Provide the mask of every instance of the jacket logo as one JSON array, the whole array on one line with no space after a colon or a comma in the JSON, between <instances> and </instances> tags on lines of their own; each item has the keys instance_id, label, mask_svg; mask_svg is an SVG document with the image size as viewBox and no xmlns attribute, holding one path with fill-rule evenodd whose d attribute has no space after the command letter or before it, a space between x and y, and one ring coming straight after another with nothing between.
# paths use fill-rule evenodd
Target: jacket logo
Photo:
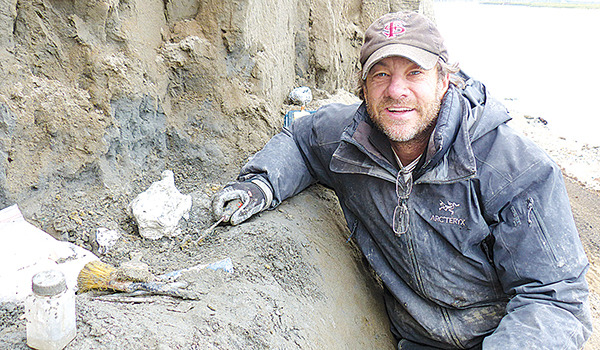
<instances>
[{"instance_id":1,"label":"jacket logo","mask_svg":"<svg viewBox=\"0 0 600 350\"><path fill-rule=\"evenodd\" d=\"M460 206L460 204L448 201L447 204L440 200L440 204L439 211L446 211L451 213L451 215L454 215L454 210L455 208Z\"/></svg>"},{"instance_id":2,"label":"jacket logo","mask_svg":"<svg viewBox=\"0 0 600 350\"><path fill-rule=\"evenodd\" d=\"M466 219L461 218L453 217L455 213L455 209L461 205L450 201L445 202L440 199L438 211L449 213L445 215L440 215L432 214L430 220L434 222L462 226L466 226Z\"/></svg>"},{"instance_id":3,"label":"jacket logo","mask_svg":"<svg viewBox=\"0 0 600 350\"><path fill-rule=\"evenodd\" d=\"M392 21L384 27L384 29L383 33L386 37L391 38L402 34L405 32L405 28L403 27L403 23L398 21Z\"/></svg>"}]
</instances>

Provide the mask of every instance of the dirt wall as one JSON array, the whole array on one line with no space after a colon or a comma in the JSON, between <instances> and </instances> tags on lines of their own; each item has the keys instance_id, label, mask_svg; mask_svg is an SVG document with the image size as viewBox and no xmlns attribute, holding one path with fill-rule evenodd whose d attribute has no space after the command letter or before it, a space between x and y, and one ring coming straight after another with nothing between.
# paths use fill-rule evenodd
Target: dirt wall
<instances>
[{"instance_id":1,"label":"dirt wall","mask_svg":"<svg viewBox=\"0 0 600 350\"><path fill-rule=\"evenodd\" d=\"M197 302L188 308L202 311L161 321L178 323L167 336L148 313L164 314L171 301L158 300L153 308L108 307L105 301L90 301L86 295L78 296L78 337L70 348L108 348L122 340L136 344L140 331L156 334L147 345L162 349L160 340L172 336L174 347L213 343L213 348L269 348L278 343L283 348L353 348L352 344L361 344L360 348L393 346L378 287L349 243L339 208L329 192L318 189L235 230L220 229L214 240L192 250L185 243L196 238L201 230L211 224L207 203L211 191L234 178L241 164L282 127L284 111L294 108L286 98L293 87L310 86L316 99L327 99L338 89L353 90L363 32L371 21L386 12L425 7L415 0L283 0L275 2L268 0L0 0L0 208L17 203L28 221L56 237L92 250L90 238L99 226L119 230L124 238L116 250L101 259L115 265L141 254L153 270L166 270L205 260L207 252L221 252L236 258L238 274L224 279L242 286L234 293L225 284L200 285L213 291L210 303L229 310L223 314ZM194 193L203 199L191 209L203 212L187 221L181 237L150 242L142 240L126 210L128 202L159 178L165 168L175 172L177 187L184 193ZM13 348L25 348L22 312L10 305L11 314L1 321L0 344ZM130 328L132 313L150 321ZM201 317L213 318L209 323L194 323ZM218 292L236 297L226 301ZM231 240L235 245L221 245L221 240ZM315 273L297 271L299 266ZM282 247L287 242L295 251ZM240 319L238 308L246 310Z\"/></svg>"},{"instance_id":2,"label":"dirt wall","mask_svg":"<svg viewBox=\"0 0 600 350\"><path fill-rule=\"evenodd\" d=\"M281 127L287 94L294 87L308 84L320 98L340 88L351 90L354 84L358 52L365 28L373 19L386 12L419 7L419 1L323 0L304 1L232 0L124 1L2 0L0 4L0 150L0 205L18 203L28 218L57 235L63 233L53 224L72 200L60 195L65 187L80 193L80 197L129 197L145 186L166 168L174 169L181 182L190 183L233 176L239 165Z\"/></svg>"}]
</instances>

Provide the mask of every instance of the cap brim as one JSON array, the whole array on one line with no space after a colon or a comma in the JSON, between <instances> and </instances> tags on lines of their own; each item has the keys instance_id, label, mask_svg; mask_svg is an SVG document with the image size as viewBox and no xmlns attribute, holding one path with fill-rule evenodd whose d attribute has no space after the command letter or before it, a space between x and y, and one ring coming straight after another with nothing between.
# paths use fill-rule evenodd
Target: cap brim
<instances>
[{"instance_id":1,"label":"cap brim","mask_svg":"<svg viewBox=\"0 0 600 350\"><path fill-rule=\"evenodd\" d=\"M423 68L427 70L434 68L438 60L438 55L413 46L402 44L391 44L380 48L371 54L369 58L363 66L362 71L362 80L366 79L367 74L373 66L384 58L397 56L404 57L414 62Z\"/></svg>"}]
</instances>

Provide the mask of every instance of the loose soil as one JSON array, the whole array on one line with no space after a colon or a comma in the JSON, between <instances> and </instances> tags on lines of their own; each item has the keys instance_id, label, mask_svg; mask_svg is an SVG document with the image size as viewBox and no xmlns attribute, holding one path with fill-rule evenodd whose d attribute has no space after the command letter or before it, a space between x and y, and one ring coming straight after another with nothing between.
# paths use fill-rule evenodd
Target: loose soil
<instances>
[{"instance_id":1,"label":"loose soil","mask_svg":"<svg viewBox=\"0 0 600 350\"><path fill-rule=\"evenodd\" d=\"M101 260L115 266L134 261L146 263L154 275L228 258L233 262L233 272L206 270L186 273L180 279L188 284L187 290L196 294L198 299L188 300L165 296L127 296L102 292L90 292L77 295L77 336L65 349L385 349L395 349L382 301L380 285L351 241L335 195L321 186L314 186L281 204L276 210L265 212L238 226L219 226L199 243L195 241L213 222L209 209L210 197L223 183L198 183L196 177L189 178L183 173L176 174L176 184L183 193L191 193L193 202L190 218L182 224L182 235L153 241L141 238L124 209L132 198L124 195L86 200L83 192L63 192L71 207L61 209L67 214L57 232L73 232L68 226L79 225L82 235L60 237L92 250L88 235L99 223L122 232L123 236L107 254L100 256ZM591 289L590 302L595 329L600 325L600 239L597 234L600 223L597 214L600 210L600 193L565 175L565 180L577 226L591 265L587 277ZM11 303L0 304L0 349L26 349L26 330L22 307ZM600 349L600 336L596 331L583 350ZM233 173L222 178L233 179Z\"/></svg>"},{"instance_id":2,"label":"loose soil","mask_svg":"<svg viewBox=\"0 0 600 350\"><path fill-rule=\"evenodd\" d=\"M599 192L587 189L576 181L566 177L566 183L576 224L590 263L590 268L587 274L587 278L590 289L590 303L593 319L594 332L591 338L586 344L584 350L591 350L600 349L600 306L600 238L598 235L600 228L600 221L598 215L600 211L600 196Z\"/></svg>"},{"instance_id":3,"label":"loose soil","mask_svg":"<svg viewBox=\"0 0 600 350\"><path fill-rule=\"evenodd\" d=\"M185 274L179 279L189 283L187 290L197 293L198 300L186 300L165 296L147 296L125 297L113 294L90 292L77 295L77 336L66 349L341 349L350 348L377 349L394 348L381 298L379 284L362 262L361 255L347 239L348 233L336 199L331 191L316 186L287 201L274 211L265 212L238 226L221 226L199 243L194 242L200 232L213 223L208 208L213 185L192 193L193 207L183 235L173 239L147 240L134 233L126 234L102 260L115 266L134 260L146 263L156 275L202 263L209 263L229 257L233 263L234 272L202 270ZM26 330L21 308L6 304L5 315L1 318L0 349L26 349Z\"/></svg>"},{"instance_id":4,"label":"loose soil","mask_svg":"<svg viewBox=\"0 0 600 350\"><path fill-rule=\"evenodd\" d=\"M278 348L327 349L394 349L383 306L378 282L364 264L359 252L347 239L348 233L334 194L318 185L285 202L276 210L262 213L249 221L238 226L219 226L200 243L193 242L199 233L210 224L209 197L216 185L212 185L192 193L194 204L183 235L174 239L146 240L134 233L126 234L102 260L116 266L124 262L140 260L148 265L156 275L202 263L209 263L229 257L233 260L234 272L203 270L186 274L180 278L189 283L188 290L198 293L198 300L185 300L164 296L125 297L113 294L90 292L77 295L77 336L66 349L273 349ZM569 178L565 178L576 222L591 264L588 276L591 292L590 298L595 329L600 325L600 241L597 236L600 195ZM0 321L0 349L27 349L25 324L22 308L13 304L4 304ZM584 350L600 349L600 337L595 332Z\"/></svg>"}]
</instances>

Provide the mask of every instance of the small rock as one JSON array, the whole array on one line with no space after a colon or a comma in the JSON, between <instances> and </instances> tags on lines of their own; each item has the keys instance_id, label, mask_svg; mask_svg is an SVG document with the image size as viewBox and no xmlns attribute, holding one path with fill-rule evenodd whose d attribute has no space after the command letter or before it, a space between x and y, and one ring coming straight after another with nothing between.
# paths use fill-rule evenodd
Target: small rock
<instances>
[{"instance_id":1,"label":"small rock","mask_svg":"<svg viewBox=\"0 0 600 350\"><path fill-rule=\"evenodd\" d=\"M121 235L118 231L109 229L104 227L101 227L96 230L95 235L95 240L98 248L97 249L99 254L106 254L114 246L121 236Z\"/></svg>"},{"instance_id":2,"label":"small rock","mask_svg":"<svg viewBox=\"0 0 600 350\"><path fill-rule=\"evenodd\" d=\"M310 88L305 86L304 86L293 89L290 93L289 97L291 101L295 104L303 106L305 106L312 101L312 92Z\"/></svg>"},{"instance_id":3,"label":"small rock","mask_svg":"<svg viewBox=\"0 0 600 350\"><path fill-rule=\"evenodd\" d=\"M172 237L181 234L179 223L182 218L187 219L192 205L192 199L190 195L183 195L175 188L173 171L167 170L162 173L162 178L159 182L154 182L147 190L141 193L130 203L129 208L131 214L135 219L138 225L139 231L142 237L154 240L164 237Z\"/></svg>"}]
</instances>

